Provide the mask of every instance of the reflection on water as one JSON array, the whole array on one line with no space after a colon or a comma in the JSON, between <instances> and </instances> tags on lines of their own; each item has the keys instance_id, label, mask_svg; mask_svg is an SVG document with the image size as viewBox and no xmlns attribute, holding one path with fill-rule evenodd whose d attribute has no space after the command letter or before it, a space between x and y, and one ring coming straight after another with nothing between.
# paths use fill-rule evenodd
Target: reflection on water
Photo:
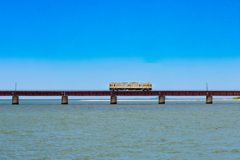
<instances>
[{"instance_id":1,"label":"reflection on water","mask_svg":"<svg viewBox=\"0 0 240 160\"><path fill-rule=\"evenodd\" d=\"M45 159L138 159L194 159L198 158L203 159L240 159L240 120L239 116L240 110L240 102L215 102L211 105L206 105L205 102L168 102L164 105L158 105L157 102L120 102L116 105L110 105L109 102L83 102L75 100L70 100L68 105L60 105L60 100L21 100L19 105L11 105L11 101L6 101L0 100L0 159L30 159L34 158Z\"/></svg>"}]
</instances>

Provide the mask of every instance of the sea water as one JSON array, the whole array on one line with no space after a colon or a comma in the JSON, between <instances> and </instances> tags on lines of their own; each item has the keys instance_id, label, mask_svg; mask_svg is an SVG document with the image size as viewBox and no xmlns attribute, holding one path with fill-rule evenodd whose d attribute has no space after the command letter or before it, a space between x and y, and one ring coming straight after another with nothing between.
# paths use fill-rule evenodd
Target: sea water
<instances>
[{"instance_id":1,"label":"sea water","mask_svg":"<svg viewBox=\"0 0 240 160\"><path fill-rule=\"evenodd\" d=\"M6 101L0 100L0 159L240 159L240 102L213 102L213 104L205 104L205 102L169 102L159 105L157 101L151 102L120 102L116 105L110 105L109 102L86 102L75 100L70 100L68 105L61 105L59 100L20 100L20 105L11 105L11 101Z\"/></svg>"}]
</instances>

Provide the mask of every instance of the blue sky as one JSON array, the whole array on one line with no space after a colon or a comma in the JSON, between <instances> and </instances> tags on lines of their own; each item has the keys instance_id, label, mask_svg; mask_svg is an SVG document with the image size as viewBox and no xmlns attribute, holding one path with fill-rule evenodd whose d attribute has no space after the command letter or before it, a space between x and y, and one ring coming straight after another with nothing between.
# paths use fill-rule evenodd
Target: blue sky
<instances>
[{"instance_id":1,"label":"blue sky","mask_svg":"<svg viewBox=\"0 0 240 160\"><path fill-rule=\"evenodd\" d=\"M51 1L44 0L38 1L11 0L7 1L0 1L0 57L1 77L0 90L14 89L14 83L18 82L18 90L32 90L36 89L49 90L73 89L80 90L108 90L108 82L136 81L153 83L153 89L160 90L187 90L204 89L207 81L209 84L209 89L240 90L240 4L240 0L199 0L193 1L187 0L177 1L179 0L159 1L155 0L147 1L140 0L136 1L97 1L93 0L83 1L69 1L65 0Z\"/></svg>"}]
</instances>

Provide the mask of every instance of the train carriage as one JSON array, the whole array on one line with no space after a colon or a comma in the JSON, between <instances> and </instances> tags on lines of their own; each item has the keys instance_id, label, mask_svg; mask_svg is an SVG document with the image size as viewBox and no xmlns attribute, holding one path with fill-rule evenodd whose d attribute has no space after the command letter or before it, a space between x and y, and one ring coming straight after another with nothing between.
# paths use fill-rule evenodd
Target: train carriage
<instances>
[{"instance_id":1,"label":"train carriage","mask_svg":"<svg viewBox=\"0 0 240 160\"><path fill-rule=\"evenodd\" d=\"M113 83L113 82L109 84L109 89L112 90L147 90L145 91L150 90L152 90L152 83L143 83L133 82L127 83L129 82L117 83Z\"/></svg>"}]
</instances>

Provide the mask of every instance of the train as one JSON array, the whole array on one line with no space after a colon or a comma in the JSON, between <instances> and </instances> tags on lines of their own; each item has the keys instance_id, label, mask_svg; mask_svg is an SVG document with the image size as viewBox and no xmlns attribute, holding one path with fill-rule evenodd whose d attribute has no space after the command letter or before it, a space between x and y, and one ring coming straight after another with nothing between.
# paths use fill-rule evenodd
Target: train
<instances>
[{"instance_id":1,"label":"train","mask_svg":"<svg viewBox=\"0 0 240 160\"><path fill-rule=\"evenodd\" d=\"M111 82L110 84L109 82L109 90L115 91L116 89L116 91L121 90L140 90L145 91L152 90L152 83L143 83L133 82L129 82L115 83Z\"/></svg>"}]
</instances>

